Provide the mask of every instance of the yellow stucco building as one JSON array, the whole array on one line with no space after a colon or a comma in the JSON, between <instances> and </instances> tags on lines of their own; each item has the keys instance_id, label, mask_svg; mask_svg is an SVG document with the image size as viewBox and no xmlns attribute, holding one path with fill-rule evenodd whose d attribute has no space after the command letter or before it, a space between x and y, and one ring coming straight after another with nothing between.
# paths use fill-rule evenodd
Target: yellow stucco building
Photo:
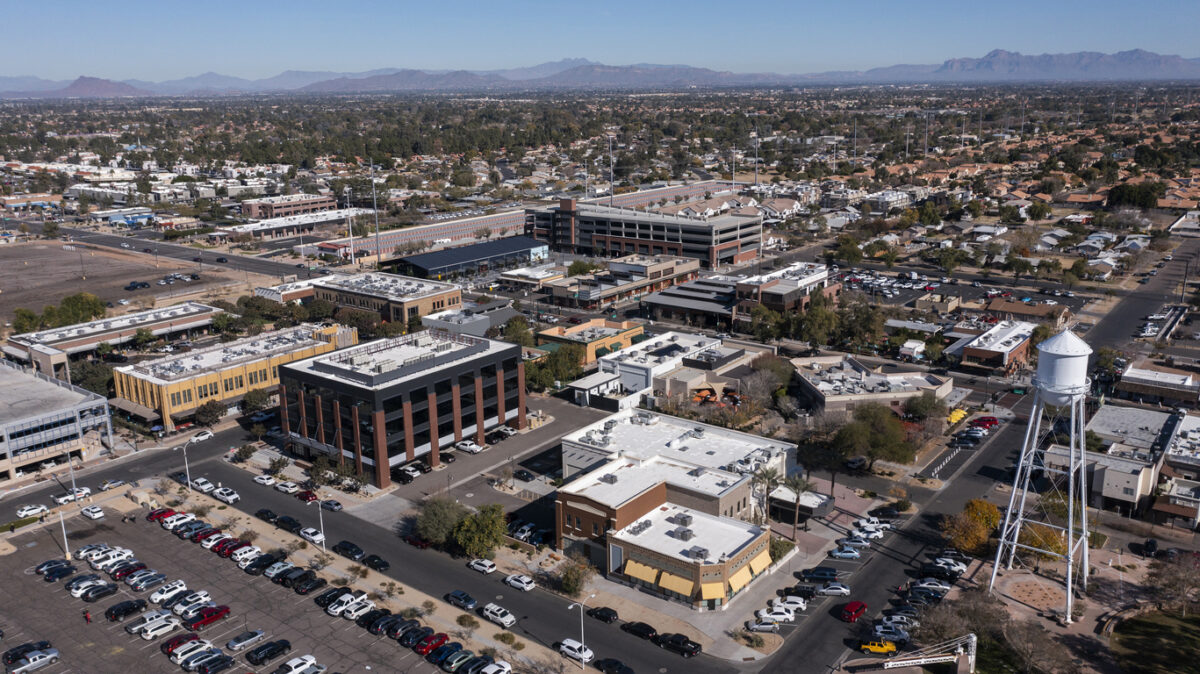
<instances>
[{"instance_id":1,"label":"yellow stucco building","mask_svg":"<svg viewBox=\"0 0 1200 674\"><path fill-rule=\"evenodd\" d=\"M176 420L192 415L200 405L214 400L232 409L250 389L266 389L273 394L278 384L278 366L358 344L357 330L339 325L323 326L306 324L122 367L114 369L114 384L117 398L130 403L117 406L151 422L160 420L165 430L172 431Z\"/></svg>"}]
</instances>

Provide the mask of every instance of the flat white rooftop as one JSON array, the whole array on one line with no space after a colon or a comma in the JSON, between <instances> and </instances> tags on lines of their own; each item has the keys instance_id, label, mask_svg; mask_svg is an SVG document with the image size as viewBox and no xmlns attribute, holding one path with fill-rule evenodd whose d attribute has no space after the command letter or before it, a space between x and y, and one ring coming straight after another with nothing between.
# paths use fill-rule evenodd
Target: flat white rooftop
<instances>
[{"instance_id":1,"label":"flat white rooftop","mask_svg":"<svg viewBox=\"0 0 1200 674\"><path fill-rule=\"evenodd\" d=\"M778 458L795 445L750 434L641 410L625 410L562 437L564 443L570 442L630 459L647 460L657 456L674 459L708 468L716 468L738 473L749 472Z\"/></svg>"},{"instance_id":2,"label":"flat white rooftop","mask_svg":"<svg viewBox=\"0 0 1200 674\"><path fill-rule=\"evenodd\" d=\"M220 371L249 362L296 351L324 343L312 336L318 326L307 324L300 326L261 334L214 346L118 368L121 371L160 384Z\"/></svg>"},{"instance_id":3,"label":"flat white rooftop","mask_svg":"<svg viewBox=\"0 0 1200 674\"><path fill-rule=\"evenodd\" d=\"M101 336L113 332L137 328L158 323L179 321L181 326L192 325L191 321L223 313L221 309L194 302L187 302L167 307L131 313L53 329L12 336L10 342L51 346L58 342L78 340Z\"/></svg>"},{"instance_id":4,"label":"flat white rooftop","mask_svg":"<svg viewBox=\"0 0 1200 674\"><path fill-rule=\"evenodd\" d=\"M105 403L105 398L46 376L23 371L16 366L0 365L0 427L18 421L39 418L88 403Z\"/></svg>"},{"instance_id":5,"label":"flat white rooftop","mask_svg":"<svg viewBox=\"0 0 1200 674\"><path fill-rule=\"evenodd\" d=\"M705 349L721 346L721 340L705 336L679 332L668 332L644 341L613 354L606 355L598 360L614 364L620 363L639 364L651 366L668 362L672 359L678 359Z\"/></svg>"},{"instance_id":6,"label":"flat white rooftop","mask_svg":"<svg viewBox=\"0 0 1200 674\"><path fill-rule=\"evenodd\" d=\"M243 204L249 203L254 204L274 204L297 203L316 200L324 200L330 198L322 195L317 195L300 193L298 194L271 196L244 200Z\"/></svg>"},{"instance_id":7,"label":"flat white rooftop","mask_svg":"<svg viewBox=\"0 0 1200 674\"><path fill-rule=\"evenodd\" d=\"M314 280L314 286L384 298L394 301L408 301L431 295L449 291L459 287L453 284L443 283L399 275L376 272L369 272L360 274L344 276L338 275L325 277Z\"/></svg>"},{"instance_id":8,"label":"flat white rooftop","mask_svg":"<svg viewBox=\"0 0 1200 674\"><path fill-rule=\"evenodd\" d=\"M544 280L550 278L555 278L563 275L562 268L554 264L542 265L544 266L527 267L504 271L501 275L507 277L526 279L536 281Z\"/></svg>"},{"instance_id":9,"label":"flat white rooftop","mask_svg":"<svg viewBox=\"0 0 1200 674\"><path fill-rule=\"evenodd\" d=\"M1200 462L1200 417L1188 415L1181 422L1175 438L1167 450L1168 459L1173 457L1191 462Z\"/></svg>"},{"instance_id":10,"label":"flat white rooftop","mask_svg":"<svg viewBox=\"0 0 1200 674\"><path fill-rule=\"evenodd\" d=\"M338 209L265 219L246 224L219 227L222 232L249 233L274 229L316 224L355 217L371 215L375 212L371 209L355 208L349 209Z\"/></svg>"},{"instance_id":11,"label":"flat white rooftop","mask_svg":"<svg viewBox=\"0 0 1200 674\"><path fill-rule=\"evenodd\" d=\"M718 517L668 502L654 509L628 526L610 535L610 540L638 546L692 564L716 564L724 557L732 557L748 545L759 539L763 532L760 527L732 518Z\"/></svg>"},{"instance_id":12,"label":"flat white rooftop","mask_svg":"<svg viewBox=\"0 0 1200 674\"><path fill-rule=\"evenodd\" d=\"M1122 381L1151 385L1168 385L1174 387L1192 387L1196 386L1192 377L1184 373L1168 372L1143 368L1137 368L1130 366L1122 375Z\"/></svg>"},{"instance_id":13,"label":"flat white rooftop","mask_svg":"<svg viewBox=\"0 0 1200 674\"><path fill-rule=\"evenodd\" d=\"M743 277L730 276L722 277L723 279L742 284L759 285L778 280L786 287L806 287L828 279L828 269L827 265L805 262L797 262L783 268L762 274Z\"/></svg>"},{"instance_id":14,"label":"flat white rooftop","mask_svg":"<svg viewBox=\"0 0 1200 674\"><path fill-rule=\"evenodd\" d=\"M656 456L645 459L624 455L581 476L560 489L562 493L583 496L613 508L619 507L663 481L674 487L714 496L720 496L750 477L715 468L701 466L686 460Z\"/></svg>"},{"instance_id":15,"label":"flat white rooftop","mask_svg":"<svg viewBox=\"0 0 1200 674\"><path fill-rule=\"evenodd\" d=\"M447 366L516 347L507 343L466 335L454 334L438 330L428 330L394 338L378 340L289 364L286 368L370 388L384 388Z\"/></svg>"},{"instance_id":16,"label":"flat white rooftop","mask_svg":"<svg viewBox=\"0 0 1200 674\"><path fill-rule=\"evenodd\" d=\"M792 361L801 377L828 398L843 395L859 395L875 393L913 393L941 385L944 380L930 373L918 372L877 373L852 357L846 356L838 360L823 358L797 358Z\"/></svg>"},{"instance_id":17,"label":"flat white rooftop","mask_svg":"<svg viewBox=\"0 0 1200 674\"><path fill-rule=\"evenodd\" d=\"M1036 325L1032 323L1020 321L1001 321L991 328L967 344L965 348L972 348L1002 353L1010 353L1031 337Z\"/></svg>"}]
</instances>

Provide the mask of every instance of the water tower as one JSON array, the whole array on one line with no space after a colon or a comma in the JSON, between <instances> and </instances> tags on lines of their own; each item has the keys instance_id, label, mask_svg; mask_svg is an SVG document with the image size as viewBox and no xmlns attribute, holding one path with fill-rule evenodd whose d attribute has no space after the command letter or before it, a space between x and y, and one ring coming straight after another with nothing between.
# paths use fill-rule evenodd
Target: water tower
<instances>
[{"instance_id":1,"label":"water tower","mask_svg":"<svg viewBox=\"0 0 1200 674\"><path fill-rule=\"evenodd\" d=\"M1067 329L1039 344L1033 409L1030 415L1007 509L1000 533L1000 541L988 590L993 589L1001 564L1008 570L1024 555L1044 554L1066 562L1066 621L1071 622L1076 565L1079 564L1079 582L1086 589L1088 561L1086 464L1084 426L1084 402L1090 383L1087 376L1088 360L1092 350L1084 341ZM1045 495L1060 492L1067 507L1067 522L1065 527L1049 520L1040 506L1041 498L1036 490L1031 494L1030 484L1032 473L1043 469L1050 485L1045 491ZM1061 460L1056 461L1056 467L1044 466L1041 447L1044 436L1060 430L1069 423L1066 469L1060 467ZM1034 522L1042 535L1022 537L1022 530ZM1056 535L1065 539L1065 548L1050 549L1051 537ZM1048 411L1053 413L1044 428L1042 419Z\"/></svg>"}]
</instances>

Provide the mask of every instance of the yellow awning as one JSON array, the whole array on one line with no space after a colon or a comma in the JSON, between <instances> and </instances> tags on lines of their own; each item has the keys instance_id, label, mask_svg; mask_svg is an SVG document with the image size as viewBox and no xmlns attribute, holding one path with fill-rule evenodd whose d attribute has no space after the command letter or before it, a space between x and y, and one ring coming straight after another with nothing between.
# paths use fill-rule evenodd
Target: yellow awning
<instances>
[{"instance_id":1,"label":"yellow awning","mask_svg":"<svg viewBox=\"0 0 1200 674\"><path fill-rule=\"evenodd\" d=\"M754 575L757 575L767 568L770 564L770 556L768 550L764 550L757 556L748 563Z\"/></svg>"},{"instance_id":2,"label":"yellow awning","mask_svg":"<svg viewBox=\"0 0 1200 674\"><path fill-rule=\"evenodd\" d=\"M724 584L721 582L717 582L713 583L701 583L701 596L703 600L721 599L725 598Z\"/></svg>"},{"instance_id":3,"label":"yellow awning","mask_svg":"<svg viewBox=\"0 0 1200 674\"><path fill-rule=\"evenodd\" d=\"M729 584L732 591L737 592L750 582L752 575L748 565L743 567L729 577Z\"/></svg>"},{"instance_id":4,"label":"yellow awning","mask_svg":"<svg viewBox=\"0 0 1200 674\"><path fill-rule=\"evenodd\" d=\"M658 585L666 589L675 592L686 597L690 597L694 590L695 585L693 581L664 571L661 574Z\"/></svg>"},{"instance_id":5,"label":"yellow awning","mask_svg":"<svg viewBox=\"0 0 1200 674\"><path fill-rule=\"evenodd\" d=\"M623 573L628 576L653 584L655 584L658 573L658 570L632 560L628 560L625 566Z\"/></svg>"}]
</instances>

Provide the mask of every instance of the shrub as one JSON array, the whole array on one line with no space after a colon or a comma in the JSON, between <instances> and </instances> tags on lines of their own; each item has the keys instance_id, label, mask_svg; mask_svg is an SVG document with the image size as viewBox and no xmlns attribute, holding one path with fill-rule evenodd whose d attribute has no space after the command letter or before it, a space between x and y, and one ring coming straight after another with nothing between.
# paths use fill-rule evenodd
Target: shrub
<instances>
[{"instance_id":1,"label":"shrub","mask_svg":"<svg viewBox=\"0 0 1200 674\"><path fill-rule=\"evenodd\" d=\"M480 625L479 621L470 615L466 614L462 614L456 619L456 623L463 628L472 629L478 628Z\"/></svg>"},{"instance_id":2,"label":"shrub","mask_svg":"<svg viewBox=\"0 0 1200 674\"><path fill-rule=\"evenodd\" d=\"M241 534L240 539L251 543L257 539L259 535L258 532L251 530L246 530Z\"/></svg>"},{"instance_id":3,"label":"shrub","mask_svg":"<svg viewBox=\"0 0 1200 674\"><path fill-rule=\"evenodd\" d=\"M494 640L505 644L511 646L516 642L516 637L512 633L506 632L501 632L492 636Z\"/></svg>"},{"instance_id":4,"label":"shrub","mask_svg":"<svg viewBox=\"0 0 1200 674\"><path fill-rule=\"evenodd\" d=\"M212 507L208 505L198 505L192 509L192 513L198 518L202 518L208 515L211 511Z\"/></svg>"},{"instance_id":5,"label":"shrub","mask_svg":"<svg viewBox=\"0 0 1200 674\"><path fill-rule=\"evenodd\" d=\"M429 615L433 614L436 608L436 604L431 600L427 600L422 603L422 609L425 615Z\"/></svg>"},{"instance_id":6,"label":"shrub","mask_svg":"<svg viewBox=\"0 0 1200 674\"><path fill-rule=\"evenodd\" d=\"M345 587L349 585L350 581L343 577L338 577L329 582L330 584L337 587Z\"/></svg>"},{"instance_id":7,"label":"shrub","mask_svg":"<svg viewBox=\"0 0 1200 674\"><path fill-rule=\"evenodd\" d=\"M408 607L400 611L400 616L407 620L414 619L422 617L423 613L420 609L413 607Z\"/></svg>"}]
</instances>

